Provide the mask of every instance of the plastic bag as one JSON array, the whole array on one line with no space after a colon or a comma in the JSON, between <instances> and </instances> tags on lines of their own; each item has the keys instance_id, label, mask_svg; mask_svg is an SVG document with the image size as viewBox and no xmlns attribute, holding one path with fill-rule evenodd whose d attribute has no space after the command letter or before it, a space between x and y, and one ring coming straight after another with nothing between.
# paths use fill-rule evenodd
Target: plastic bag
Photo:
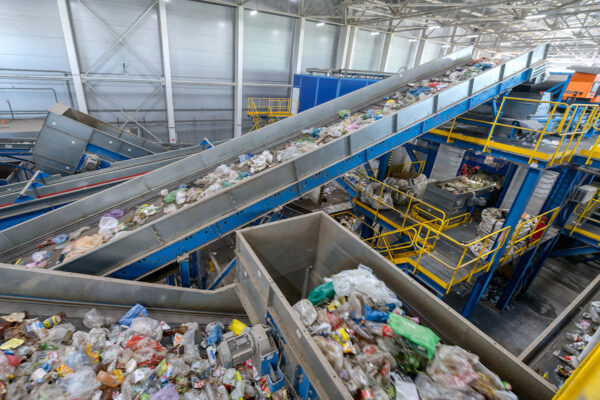
<instances>
[{"instance_id":1,"label":"plastic bag","mask_svg":"<svg viewBox=\"0 0 600 400\"><path fill-rule=\"evenodd\" d=\"M216 322L218 323L212 323L208 325L207 326L205 330L208 335L206 342L208 346L214 346L219 343L221 339L223 334L222 329L223 329L221 323Z\"/></svg>"},{"instance_id":2,"label":"plastic bag","mask_svg":"<svg viewBox=\"0 0 600 400\"><path fill-rule=\"evenodd\" d=\"M313 289L308 296L308 300L314 305L317 306L328 302L335 296L336 292L334 289L334 282L327 282L320 285Z\"/></svg>"},{"instance_id":3,"label":"plastic bag","mask_svg":"<svg viewBox=\"0 0 600 400\"><path fill-rule=\"evenodd\" d=\"M93 308L84 314L83 323L84 326L89 329L102 327L105 324L106 320L95 308Z\"/></svg>"},{"instance_id":4,"label":"plastic bag","mask_svg":"<svg viewBox=\"0 0 600 400\"><path fill-rule=\"evenodd\" d=\"M335 371L339 372L342 368L344 359L342 346L338 343L332 340L326 339L319 336L312 336L315 342Z\"/></svg>"},{"instance_id":5,"label":"plastic bag","mask_svg":"<svg viewBox=\"0 0 600 400\"><path fill-rule=\"evenodd\" d=\"M160 341L162 338L162 334L163 330L161 325L159 321L146 317L140 317L132 320L131 324L129 328L126 333L126 337L127 336L139 335L149 337L155 340Z\"/></svg>"},{"instance_id":6,"label":"plastic bag","mask_svg":"<svg viewBox=\"0 0 600 400\"><path fill-rule=\"evenodd\" d=\"M14 370L14 368L10 363L8 359L5 355L4 352L0 351L0 381L2 381L6 382L11 374L13 374Z\"/></svg>"},{"instance_id":7,"label":"plastic bag","mask_svg":"<svg viewBox=\"0 0 600 400\"><path fill-rule=\"evenodd\" d=\"M69 396L68 399L88 399L91 395L101 384L96 379L96 375L94 371L91 367L85 367L71 374L67 375L62 382Z\"/></svg>"},{"instance_id":8,"label":"plastic bag","mask_svg":"<svg viewBox=\"0 0 600 400\"><path fill-rule=\"evenodd\" d=\"M99 222L99 225L98 234L106 236L112 236L114 233L116 229L119 222L116 218L108 216L102 216Z\"/></svg>"},{"instance_id":9,"label":"plastic bag","mask_svg":"<svg viewBox=\"0 0 600 400\"><path fill-rule=\"evenodd\" d=\"M87 338L87 342L91 347L91 351L101 351L106 345L106 335L108 334L108 330L104 328L93 328L88 334Z\"/></svg>"},{"instance_id":10,"label":"plastic bag","mask_svg":"<svg viewBox=\"0 0 600 400\"><path fill-rule=\"evenodd\" d=\"M381 311L373 310L366 304L364 305L365 311L365 319L369 321L380 322L385 323L388 319L388 313L386 312Z\"/></svg>"},{"instance_id":11,"label":"plastic bag","mask_svg":"<svg viewBox=\"0 0 600 400\"><path fill-rule=\"evenodd\" d=\"M141 305L137 304L131 308L119 321L119 324L128 326L131 325L132 320L139 317L146 317L149 315L147 309Z\"/></svg>"},{"instance_id":12,"label":"plastic bag","mask_svg":"<svg viewBox=\"0 0 600 400\"><path fill-rule=\"evenodd\" d=\"M137 335L134 335L127 343L126 347L131 349L133 352L133 358L135 359L139 366L144 367L149 366L154 367L164 358L168 351L158 342L150 338Z\"/></svg>"},{"instance_id":13,"label":"plastic bag","mask_svg":"<svg viewBox=\"0 0 600 400\"><path fill-rule=\"evenodd\" d=\"M179 395L175 387L176 386L172 384L168 384L160 390L149 397L150 400L179 400Z\"/></svg>"},{"instance_id":14,"label":"plastic bag","mask_svg":"<svg viewBox=\"0 0 600 400\"><path fill-rule=\"evenodd\" d=\"M396 334L406 338L412 342L425 348L429 359L433 358L436 351L436 345L439 343L440 339L435 333L428 328L418 324L409 319L390 312L389 317L388 324Z\"/></svg>"},{"instance_id":15,"label":"plastic bag","mask_svg":"<svg viewBox=\"0 0 600 400\"><path fill-rule=\"evenodd\" d=\"M292 307L295 311L302 322L307 327L312 325L315 321L317 317L317 312L312 303L307 299L303 299L298 302Z\"/></svg>"},{"instance_id":16,"label":"plastic bag","mask_svg":"<svg viewBox=\"0 0 600 400\"><path fill-rule=\"evenodd\" d=\"M375 305L384 306L391 303L400 307L402 304L391 290L386 286L384 282L380 280L373 274L371 269L361 264L358 268L349 270L342 271L332 277L332 281L334 293L340 296L349 296L354 293L362 295L365 299L370 299Z\"/></svg>"},{"instance_id":17,"label":"plastic bag","mask_svg":"<svg viewBox=\"0 0 600 400\"><path fill-rule=\"evenodd\" d=\"M183 335L182 340L182 344L184 347L184 358L187 362L191 362L191 360L195 360L200 358L200 353L198 347L195 343L195 334L199 324L195 323L193 324L188 324L188 329ZM217 325L219 328L220 330L220 325Z\"/></svg>"},{"instance_id":18,"label":"plastic bag","mask_svg":"<svg viewBox=\"0 0 600 400\"><path fill-rule=\"evenodd\" d=\"M392 371L391 376L392 383L395 389L396 394L395 396L395 400L419 400L419 396L416 385L408 378L404 379L398 374Z\"/></svg>"},{"instance_id":19,"label":"plastic bag","mask_svg":"<svg viewBox=\"0 0 600 400\"><path fill-rule=\"evenodd\" d=\"M457 346L441 345L437 350L434 359L427 368L427 372L436 383L445 387L459 390L463 390L471 385L480 379L480 375L474 370L472 363L478 363L478 357Z\"/></svg>"},{"instance_id":20,"label":"plastic bag","mask_svg":"<svg viewBox=\"0 0 600 400\"><path fill-rule=\"evenodd\" d=\"M239 335L243 333L243 332L247 326L247 325L236 319L233 319L231 323L228 327L230 331L234 332L235 335Z\"/></svg>"}]
</instances>

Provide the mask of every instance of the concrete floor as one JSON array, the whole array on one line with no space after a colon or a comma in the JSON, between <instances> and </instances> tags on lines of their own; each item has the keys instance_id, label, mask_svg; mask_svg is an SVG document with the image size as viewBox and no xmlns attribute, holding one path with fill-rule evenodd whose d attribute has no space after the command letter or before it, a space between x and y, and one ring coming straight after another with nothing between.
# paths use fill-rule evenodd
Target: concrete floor
<instances>
[{"instance_id":1,"label":"concrete floor","mask_svg":"<svg viewBox=\"0 0 600 400\"><path fill-rule=\"evenodd\" d=\"M514 298L505 311L501 313L488 302L482 301L476 308L471 319L474 324L515 355L519 355L560 313L600 272L600 262L589 262L583 257L576 258L549 258L526 295ZM454 292L447 296L446 302L460 312L470 292L462 289L458 294Z\"/></svg>"}]
</instances>

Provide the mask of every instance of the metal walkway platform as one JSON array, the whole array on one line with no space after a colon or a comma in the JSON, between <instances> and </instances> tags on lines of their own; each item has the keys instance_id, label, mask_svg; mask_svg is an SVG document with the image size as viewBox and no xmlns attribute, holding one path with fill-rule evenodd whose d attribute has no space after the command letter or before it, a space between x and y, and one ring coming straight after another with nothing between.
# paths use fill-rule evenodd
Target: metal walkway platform
<instances>
[{"instance_id":1,"label":"metal walkway platform","mask_svg":"<svg viewBox=\"0 0 600 400\"><path fill-rule=\"evenodd\" d=\"M59 270L132 279L137 279L216 239L286 203L374 158L378 157L521 83L545 74L548 45L543 45L505 63L457 84L435 95L405 107L356 131L342 136L292 160L272 167L170 215L150 217L144 225L86 254L53 267ZM187 184L213 170L219 165L237 160L239 155L278 148L301 135L302 129L315 126L324 126L339 120L338 110L349 109L354 113L382 103L398 90L406 90L409 83L437 76L455 66L464 65L473 58L470 47L384 80L201 153L164 167L71 204L0 233L0 257L3 261L12 262L34 251L38 243L53 235L72 231L86 225L95 226L102 215L113 208L128 209L158 199L161 188L174 189L180 184Z\"/></svg>"}]
</instances>

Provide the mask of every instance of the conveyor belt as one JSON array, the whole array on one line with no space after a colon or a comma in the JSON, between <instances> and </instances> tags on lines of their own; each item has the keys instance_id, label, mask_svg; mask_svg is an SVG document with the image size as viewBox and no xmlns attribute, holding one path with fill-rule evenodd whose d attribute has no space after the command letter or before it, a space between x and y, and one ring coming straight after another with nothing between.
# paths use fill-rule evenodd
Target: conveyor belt
<instances>
[{"instance_id":1,"label":"conveyor belt","mask_svg":"<svg viewBox=\"0 0 600 400\"><path fill-rule=\"evenodd\" d=\"M157 143L150 141L104 122L63 104L58 103L51 107L43 125L32 151L32 161L49 173L59 173L65 175L77 173L83 154L88 153L96 154L102 159L113 161L117 161L164 152L168 150Z\"/></svg>"},{"instance_id":2,"label":"conveyor belt","mask_svg":"<svg viewBox=\"0 0 600 400\"><path fill-rule=\"evenodd\" d=\"M268 169L204 199L184 207L170 215L156 214L139 228L107 243L96 250L53 267L60 270L137 279L175 260L177 256L190 252L325 183L461 114L525 81L544 75L548 46L544 45L432 96L401 109L354 132L347 134L297 158ZM470 47L394 76L211 149L76 202L0 233L1 260L12 262L35 251L38 243L55 234L67 233L87 225L93 227L86 233L96 233L98 219L106 212L117 207L130 211L134 206L158 201L161 188L173 189L182 184L188 184L212 171L219 165L236 161L239 155L277 149L301 135L302 129L327 125L339 120L338 111L346 108L356 112L375 106L381 107L386 98L399 90L407 90L409 83L436 76L456 66L463 66L471 59L472 51Z\"/></svg>"},{"instance_id":3,"label":"conveyor belt","mask_svg":"<svg viewBox=\"0 0 600 400\"><path fill-rule=\"evenodd\" d=\"M39 187L32 187L23 194L31 198L24 202L20 195L27 182L21 182L0 187L0 231L37 216L113 186L204 150L206 145L188 147L118 162L111 167L63 177L58 175L36 181L44 184Z\"/></svg>"}]
</instances>

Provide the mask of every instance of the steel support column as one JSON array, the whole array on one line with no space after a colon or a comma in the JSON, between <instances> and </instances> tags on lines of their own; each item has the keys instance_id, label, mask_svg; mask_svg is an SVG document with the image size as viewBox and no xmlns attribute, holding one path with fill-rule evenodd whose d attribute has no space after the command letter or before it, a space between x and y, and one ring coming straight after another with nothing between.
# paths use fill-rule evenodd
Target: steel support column
<instances>
[{"instance_id":1,"label":"steel support column","mask_svg":"<svg viewBox=\"0 0 600 400\"><path fill-rule=\"evenodd\" d=\"M235 18L235 29L234 46L235 56L234 79L235 84L234 91L234 137L238 137L242 135L243 107L242 94L243 96L243 42L244 20L244 6L237 6Z\"/></svg>"},{"instance_id":2,"label":"steel support column","mask_svg":"<svg viewBox=\"0 0 600 400\"><path fill-rule=\"evenodd\" d=\"M170 59L170 55L168 35L167 24L167 17L165 0L159 0L158 8L159 26L159 31L161 46L161 53L163 69L165 95L165 99L167 118L169 140L172 144L177 142L177 136L175 128L175 121L172 82Z\"/></svg>"},{"instance_id":3,"label":"steel support column","mask_svg":"<svg viewBox=\"0 0 600 400\"><path fill-rule=\"evenodd\" d=\"M426 29L423 29L420 34L418 39L417 46L414 57L410 66L409 69L413 68L421 64L421 61L424 50L424 48L426 41L425 37L426 33Z\"/></svg>"},{"instance_id":4,"label":"steel support column","mask_svg":"<svg viewBox=\"0 0 600 400\"><path fill-rule=\"evenodd\" d=\"M425 176L430 177L435 161L439 147L439 144L435 144L435 148L431 148L428 146L427 152L427 156L424 167L423 172ZM434 144L432 143L431 142L430 146Z\"/></svg>"},{"instance_id":5,"label":"steel support column","mask_svg":"<svg viewBox=\"0 0 600 400\"><path fill-rule=\"evenodd\" d=\"M378 158L379 163L378 168L377 176L376 178L377 180L382 181L386 178L388 169L393 152L392 150L384 155Z\"/></svg>"},{"instance_id":6,"label":"steel support column","mask_svg":"<svg viewBox=\"0 0 600 400\"><path fill-rule=\"evenodd\" d=\"M305 18L301 17L295 21L296 27L294 34L294 43L291 74L290 83L293 84L293 78L294 74L302 74L302 67L301 69L302 62L302 56L304 39L305 27ZM296 105L295 109L291 110L293 114L297 113L297 107L299 104L299 88L292 87L291 99ZM289 107L293 107L293 103L292 105Z\"/></svg>"},{"instance_id":7,"label":"steel support column","mask_svg":"<svg viewBox=\"0 0 600 400\"><path fill-rule=\"evenodd\" d=\"M463 316L470 318L483 293L490 281L494 273L518 223L535 189L544 170L530 167L509 211L505 220L503 227L509 227L505 234L506 236L503 244L499 246L495 256L488 272L478 278L462 311Z\"/></svg>"},{"instance_id":8,"label":"steel support column","mask_svg":"<svg viewBox=\"0 0 600 400\"><path fill-rule=\"evenodd\" d=\"M390 32L385 35L385 36L381 57L379 62L379 66L378 70L382 72L386 71L387 66L389 58L389 53L390 51L392 38L393 34Z\"/></svg>"},{"instance_id":9,"label":"steel support column","mask_svg":"<svg viewBox=\"0 0 600 400\"><path fill-rule=\"evenodd\" d=\"M340 28L340 33L337 45L336 60L335 67L341 69L345 67L348 54L348 48L352 27L347 25Z\"/></svg>"},{"instance_id":10,"label":"steel support column","mask_svg":"<svg viewBox=\"0 0 600 400\"><path fill-rule=\"evenodd\" d=\"M351 27L349 38L347 46L345 64L342 68L350 69L353 62L354 52L355 45L359 28L355 27Z\"/></svg>"},{"instance_id":11,"label":"steel support column","mask_svg":"<svg viewBox=\"0 0 600 400\"><path fill-rule=\"evenodd\" d=\"M70 9L68 2L68 0L57 0L59 15L64 37L66 49L74 87L79 111L84 113L88 113L87 104L81 76L80 66L71 22Z\"/></svg>"}]
</instances>

